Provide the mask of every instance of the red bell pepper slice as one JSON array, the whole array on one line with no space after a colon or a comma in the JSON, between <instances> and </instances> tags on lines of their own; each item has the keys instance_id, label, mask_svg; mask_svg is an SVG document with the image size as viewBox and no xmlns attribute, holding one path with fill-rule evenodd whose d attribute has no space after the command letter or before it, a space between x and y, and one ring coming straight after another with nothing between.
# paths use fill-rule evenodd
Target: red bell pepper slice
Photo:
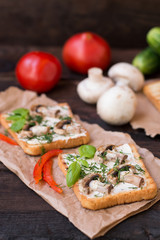
<instances>
[{"instance_id":1,"label":"red bell pepper slice","mask_svg":"<svg viewBox=\"0 0 160 240\"><path fill-rule=\"evenodd\" d=\"M34 168L33 175L36 185L42 178L42 169L47 160L51 158L52 157L57 156L58 154L62 152L62 150L58 149L54 149L49 151L48 152L41 156L41 157L36 164Z\"/></svg>"},{"instance_id":2,"label":"red bell pepper slice","mask_svg":"<svg viewBox=\"0 0 160 240\"><path fill-rule=\"evenodd\" d=\"M62 191L62 188L58 187L57 183L55 182L52 176L52 163L53 163L52 159L50 159L44 164L43 168L42 173L43 171L43 180L47 182L50 186L50 187L56 191L56 192L61 193L62 193L63 189Z\"/></svg>"},{"instance_id":3,"label":"red bell pepper slice","mask_svg":"<svg viewBox=\"0 0 160 240\"><path fill-rule=\"evenodd\" d=\"M0 140L1 140L13 145L18 145L18 143L12 139L0 133Z\"/></svg>"}]
</instances>

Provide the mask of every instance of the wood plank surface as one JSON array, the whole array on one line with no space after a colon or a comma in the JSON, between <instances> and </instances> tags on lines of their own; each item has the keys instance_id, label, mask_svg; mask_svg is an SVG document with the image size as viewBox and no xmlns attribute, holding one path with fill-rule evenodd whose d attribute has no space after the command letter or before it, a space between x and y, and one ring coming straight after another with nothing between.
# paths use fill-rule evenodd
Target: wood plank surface
<instances>
[{"instance_id":1,"label":"wood plank surface","mask_svg":"<svg viewBox=\"0 0 160 240\"><path fill-rule=\"evenodd\" d=\"M145 35L151 27L157 26L160 22L159 0L114 0L99 0L101 1L93 0L48 0L50 1L42 0L0 0L0 7L1 11L0 18L0 44L10 44L14 45L19 44L25 45L62 46L69 37L76 33L86 31L92 31L97 33L109 41L112 47L119 47L123 48L130 47L134 48L139 47L143 48L146 44Z\"/></svg>"},{"instance_id":2,"label":"wood plank surface","mask_svg":"<svg viewBox=\"0 0 160 240\"><path fill-rule=\"evenodd\" d=\"M57 212L40 197L22 183L15 174L10 171L0 162L0 240L48 240L52 239L65 240L87 240L88 238L71 224L66 217ZM14 74L14 70L17 60L26 52L37 49L53 53L56 56L60 59L63 66L63 71L62 78L57 86L51 91L47 93L47 96L60 102L66 101L70 104L74 114L78 114L81 118L81 119L90 123L97 123L106 130L117 131L121 131L129 133L139 146L147 148L156 156L160 158L160 149L159 144L160 140L160 136L157 136L153 139L144 135L144 130L133 130L129 124L117 127L111 126L101 120L96 113L96 106L87 104L81 101L76 92L77 85L81 79L86 77L72 72L71 73L64 65L61 58L61 48L41 47L42 48L13 46L0 46L0 91L7 89L10 86L19 86ZM157 203L148 210L130 218L121 223L108 232L105 236L96 238L100 240L104 239L121 240L146 240L160 239L160 203ZM139 50L129 50L113 49L112 60L112 64L121 61L131 62L132 59ZM150 77L159 77L160 75L157 74Z\"/></svg>"}]
</instances>

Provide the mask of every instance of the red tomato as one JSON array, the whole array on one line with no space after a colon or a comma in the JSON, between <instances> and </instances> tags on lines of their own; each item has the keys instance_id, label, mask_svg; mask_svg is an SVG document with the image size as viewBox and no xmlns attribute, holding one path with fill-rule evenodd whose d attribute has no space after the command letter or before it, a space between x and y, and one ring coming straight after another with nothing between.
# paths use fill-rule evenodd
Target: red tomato
<instances>
[{"instance_id":1,"label":"red tomato","mask_svg":"<svg viewBox=\"0 0 160 240\"><path fill-rule=\"evenodd\" d=\"M111 58L111 53L110 48L108 44L103 38L96 34L89 32L83 32L85 33L80 33L75 35L68 39L68 41L64 44L63 51L63 59L66 65L71 69L80 73L87 73L88 69L92 67L98 67L102 69L104 69L109 66Z\"/></svg>"},{"instance_id":2,"label":"red tomato","mask_svg":"<svg viewBox=\"0 0 160 240\"><path fill-rule=\"evenodd\" d=\"M38 51L34 51L24 55L19 61L17 64L16 69L16 75L19 82L22 86L22 87L26 89L35 91L39 93L44 92L46 92L50 90L56 85L59 80L60 79L62 70L61 65L58 59L52 55L48 53Z\"/></svg>"}]
</instances>

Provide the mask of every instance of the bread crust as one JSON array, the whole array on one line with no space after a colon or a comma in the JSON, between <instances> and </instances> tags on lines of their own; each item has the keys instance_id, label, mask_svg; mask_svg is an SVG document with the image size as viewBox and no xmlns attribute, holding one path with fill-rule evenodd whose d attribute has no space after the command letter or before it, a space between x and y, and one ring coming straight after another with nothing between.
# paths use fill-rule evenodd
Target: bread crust
<instances>
[{"instance_id":1,"label":"bread crust","mask_svg":"<svg viewBox=\"0 0 160 240\"><path fill-rule=\"evenodd\" d=\"M145 186L141 189L136 190L136 189L129 191L112 194L109 194L103 197L99 197L89 198L85 195L82 194L79 189L79 181L76 182L73 187L73 190L78 199L81 203L81 205L85 208L93 210L96 210L122 204L135 202L138 201L151 199L155 197L157 193L157 187L154 181L147 170L143 162L140 158L140 156L134 144L129 144L135 157L145 171L146 186ZM58 158L58 164L64 175L66 175L68 167L67 166L63 159L63 155L61 153Z\"/></svg>"},{"instance_id":2,"label":"bread crust","mask_svg":"<svg viewBox=\"0 0 160 240\"><path fill-rule=\"evenodd\" d=\"M144 86L143 91L144 93L151 102L157 109L159 112L160 110L160 81L156 81L149 83Z\"/></svg>"},{"instance_id":3,"label":"bread crust","mask_svg":"<svg viewBox=\"0 0 160 240\"><path fill-rule=\"evenodd\" d=\"M21 147L24 151L26 154L33 155L39 155L42 153L42 149L45 148L46 151L48 151L52 149L61 148L69 148L76 147L83 144L87 144L89 142L90 138L89 134L85 128L83 126L82 128L85 132L85 136L80 136L76 138L70 138L66 140L59 140L49 143L32 144L28 144L28 143L24 141L19 139L16 133L11 130L9 124L12 121L7 121L5 116L7 115L5 114L1 114L0 117L0 121L2 125L11 135ZM68 104L66 103L60 103L59 106L67 106L69 110L69 115L72 119L73 117L73 115L71 110Z\"/></svg>"}]
</instances>

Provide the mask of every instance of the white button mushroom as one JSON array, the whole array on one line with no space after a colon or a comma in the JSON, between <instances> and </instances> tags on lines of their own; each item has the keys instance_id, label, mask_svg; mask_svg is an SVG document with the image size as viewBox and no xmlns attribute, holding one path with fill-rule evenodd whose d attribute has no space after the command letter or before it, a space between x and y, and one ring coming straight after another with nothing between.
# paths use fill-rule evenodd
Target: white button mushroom
<instances>
[{"instance_id":1,"label":"white button mushroom","mask_svg":"<svg viewBox=\"0 0 160 240\"><path fill-rule=\"evenodd\" d=\"M82 81L78 84L77 89L78 94L82 100L88 103L92 103L92 104L96 103L98 99L102 94L104 92L110 88L114 85L111 79L108 78L103 76L102 74L103 74L102 70L99 68L92 68L88 70L88 78Z\"/></svg>"},{"instance_id":2,"label":"white button mushroom","mask_svg":"<svg viewBox=\"0 0 160 240\"><path fill-rule=\"evenodd\" d=\"M142 73L135 67L132 65L128 63L121 62L114 65L110 68L108 72L108 76L114 80L117 84L118 85L126 85L133 89L135 91L140 91L142 88L144 84L144 77Z\"/></svg>"},{"instance_id":3,"label":"white button mushroom","mask_svg":"<svg viewBox=\"0 0 160 240\"><path fill-rule=\"evenodd\" d=\"M122 125L128 123L133 117L135 113L136 109L136 105L137 101L135 93L128 87L126 86L114 86L103 94L98 100L97 105L97 112L101 118L105 121L110 124L117 125Z\"/></svg>"}]
</instances>

